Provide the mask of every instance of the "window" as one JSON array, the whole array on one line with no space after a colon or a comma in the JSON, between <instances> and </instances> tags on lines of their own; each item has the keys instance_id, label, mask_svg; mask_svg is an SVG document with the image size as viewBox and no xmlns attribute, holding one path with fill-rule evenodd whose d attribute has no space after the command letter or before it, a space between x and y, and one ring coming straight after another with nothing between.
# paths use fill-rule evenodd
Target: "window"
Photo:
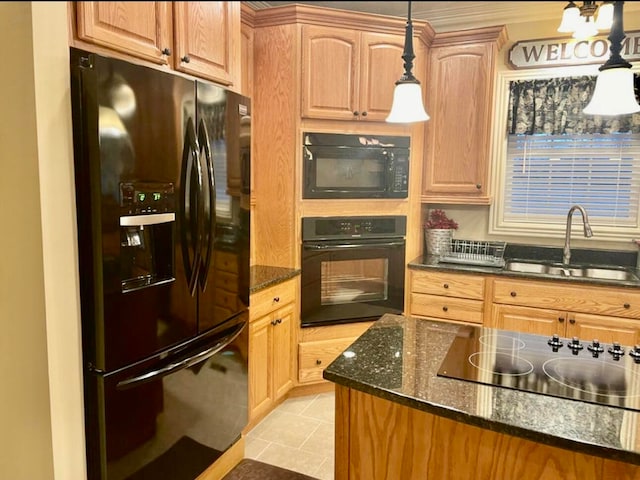
<instances>
[{"instance_id":1,"label":"window","mask_svg":"<svg viewBox=\"0 0 640 480\"><path fill-rule=\"evenodd\" d=\"M494 174L495 196L490 215L490 233L533 236L564 236L567 214L572 205L582 205L587 211L594 234L600 240L627 240L640 234L640 115L628 115L620 118L587 116L582 114L582 108L591 99L590 90L594 76L580 69L577 75L565 75L546 80L543 76L549 72L541 72L539 78L532 78L530 73L523 82L521 72L505 72L500 75L495 118L503 118L494 126ZM536 101L531 99L533 90Z\"/></svg>"}]
</instances>

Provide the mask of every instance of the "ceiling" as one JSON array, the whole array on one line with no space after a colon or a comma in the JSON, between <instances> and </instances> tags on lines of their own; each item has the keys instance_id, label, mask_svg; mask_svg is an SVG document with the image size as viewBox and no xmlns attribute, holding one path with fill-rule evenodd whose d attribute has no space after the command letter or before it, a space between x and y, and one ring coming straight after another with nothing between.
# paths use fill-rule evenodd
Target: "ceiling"
<instances>
[{"instance_id":1,"label":"ceiling","mask_svg":"<svg viewBox=\"0 0 640 480\"><path fill-rule=\"evenodd\" d=\"M528 22L532 20L547 20L556 18L559 23L566 1L532 1L520 2L502 1L484 2L462 1L443 2L435 1L412 1L411 6L411 20L425 20L429 22L434 30L438 32L513 23ZM408 2L374 1L301 1L297 2L277 1L251 1L246 3L256 9L299 3L324 7L401 17L407 18ZM627 5L640 2L626 2Z\"/></svg>"}]
</instances>

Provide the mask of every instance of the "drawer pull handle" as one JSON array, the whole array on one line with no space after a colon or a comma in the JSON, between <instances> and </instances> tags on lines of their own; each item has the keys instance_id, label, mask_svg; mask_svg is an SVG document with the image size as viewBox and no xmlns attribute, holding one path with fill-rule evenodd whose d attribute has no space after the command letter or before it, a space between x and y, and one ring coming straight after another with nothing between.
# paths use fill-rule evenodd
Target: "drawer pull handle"
<instances>
[{"instance_id":1,"label":"drawer pull handle","mask_svg":"<svg viewBox=\"0 0 640 480\"><path fill-rule=\"evenodd\" d=\"M565 319L564 317L559 317L558 320L560 323L563 323Z\"/></svg>"},{"instance_id":2,"label":"drawer pull handle","mask_svg":"<svg viewBox=\"0 0 640 480\"><path fill-rule=\"evenodd\" d=\"M568 321L572 324L575 324L576 322L576 320L572 318Z\"/></svg>"},{"instance_id":3,"label":"drawer pull handle","mask_svg":"<svg viewBox=\"0 0 640 480\"><path fill-rule=\"evenodd\" d=\"M510 294L512 297L516 297L517 293L515 291L511 291Z\"/></svg>"},{"instance_id":4,"label":"drawer pull handle","mask_svg":"<svg viewBox=\"0 0 640 480\"><path fill-rule=\"evenodd\" d=\"M449 288L449 285L445 283L443 286L446 290L447 289Z\"/></svg>"},{"instance_id":5,"label":"drawer pull handle","mask_svg":"<svg viewBox=\"0 0 640 480\"><path fill-rule=\"evenodd\" d=\"M281 324L282 323L282 319L280 318L276 320L277 325L278 324Z\"/></svg>"},{"instance_id":6,"label":"drawer pull handle","mask_svg":"<svg viewBox=\"0 0 640 480\"><path fill-rule=\"evenodd\" d=\"M273 319L275 320L273 320L270 322L273 326L277 325L277 320Z\"/></svg>"},{"instance_id":7,"label":"drawer pull handle","mask_svg":"<svg viewBox=\"0 0 640 480\"><path fill-rule=\"evenodd\" d=\"M443 308L442 308L444 312L447 312L448 311L448 307L447 306L443 306Z\"/></svg>"},{"instance_id":8,"label":"drawer pull handle","mask_svg":"<svg viewBox=\"0 0 640 480\"><path fill-rule=\"evenodd\" d=\"M322 364L322 360L318 359L316 359L316 365L320 365Z\"/></svg>"},{"instance_id":9,"label":"drawer pull handle","mask_svg":"<svg viewBox=\"0 0 640 480\"><path fill-rule=\"evenodd\" d=\"M629 309L630 308L630 304L628 303L626 303L623 305L625 309Z\"/></svg>"},{"instance_id":10,"label":"drawer pull handle","mask_svg":"<svg viewBox=\"0 0 640 480\"><path fill-rule=\"evenodd\" d=\"M279 297L274 297L274 299L273 299L275 303L277 303L281 300L280 299Z\"/></svg>"}]
</instances>

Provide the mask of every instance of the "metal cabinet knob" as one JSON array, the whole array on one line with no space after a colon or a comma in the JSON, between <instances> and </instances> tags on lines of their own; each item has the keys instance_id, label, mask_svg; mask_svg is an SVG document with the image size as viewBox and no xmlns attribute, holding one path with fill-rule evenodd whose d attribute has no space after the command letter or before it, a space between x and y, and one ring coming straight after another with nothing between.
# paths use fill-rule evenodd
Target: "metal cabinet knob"
<instances>
[{"instance_id":1,"label":"metal cabinet knob","mask_svg":"<svg viewBox=\"0 0 640 480\"><path fill-rule=\"evenodd\" d=\"M273 301L276 303L278 303L280 300L280 298L278 297L274 297Z\"/></svg>"},{"instance_id":2,"label":"metal cabinet knob","mask_svg":"<svg viewBox=\"0 0 640 480\"><path fill-rule=\"evenodd\" d=\"M445 312L449 311L448 310L448 307L447 306L443 306L442 310Z\"/></svg>"},{"instance_id":3,"label":"metal cabinet knob","mask_svg":"<svg viewBox=\"0 0 640 480\"><path fill-rule=\"evenodd\" d=\"M361 116L366 117L367 116L367 112L365 111L366 112L362 112Z\"/></svg>"},{"instance_id":4,"label":"metal cabinet knob","mask_svg":"<svg viewBox=\"0 0 640 480\"><path fill-rule=\"evenodd\" d=\"M358 111L354 111L353 114L354 116L358 116L359 114L359 112Z\"/></svg>"},{"instance_id":5,"label":"metal cabinet knob","mask_svg":"<svg viewBox=\"0 0 640 480\"><path fill-rule=\"evenodd\" d=\"M511 291L510 294L512 297L516 297L517 293L515 291Z\"/></svg>"},{"instance_id":6,"label":"metal cabinet knob","mask_svg":"<svg viewBox=\"0 0 640 480\"><path fill-rule=\"evenodd\" d=\"M559 317L558 320L561 324L562 323L565 321L565 318L563 317Z\"/></svg>"},{"instance_id":7,"label":"metal cabinet knob","mask_svg":"<svg viewBox=\"0 0 640 480\"><path fill-rule=\"evenodd\" d=\"M322 360L318 359L316 361L316 365L320 365L322 364Z\"/></svg>"},{"instance_id":8,"label":"metal cabinet knob","mask_svg":"<svg viewBox=\"0 0 640 480\"><path fill-rule=\"evenodd\" d=\"M443 288L448 289L449 287L449 285L445 283L443 286Z\"/></svg>"},{"instance_id":9,"label":"metal cabinet knob","mask_svg":"<svg viewBox=\"0 0 640 480\"><path fill-rule=\"evenodd\" d=\"M169 48L164 48L161 53L164 55L169 56L171 55L171 49Z\"/></svg>"},{"instance_id":10,"label":"metal cabinet knob","mask_svg":"<svg viewBox=\"0 0 640 480\"><path fill-rule=\"evenodd\" d=\"M622 306L626 309L629 309L630 308L630 304L628 303L626 303Z\"/></svg>"},{"instance_id":11,"label":"metal cabinet knob","mask_svg":"<svg viewBox=\"0 0 640 480\"><path fill-rule=\"evenodd\" d=\"M476 184L476 189L478 189L478 190L482 189L482 184Z\"/></svg>"},{"instance_id":12,"label":"metal cabinet knob","mask_svg":"<svg viewBox=\"0 0 640 480\"><path fill-rule=\"evenodd\" d=\"M575 324L576 322L576 320L572 318L572 319L569 320L569 321L571 324Z\"/></svg>"},{"instance_id":13,"label":"metal cabinet knob","mask_svg":"<svg viewBox=\"0 0 640 480\"><path fill-rule=\"evenodd\" d=\"M187 55L185 55L185 56L181 58L181 61L185 63L189 63L190 61L190 57Z\"/></svg>"}]
</instances>

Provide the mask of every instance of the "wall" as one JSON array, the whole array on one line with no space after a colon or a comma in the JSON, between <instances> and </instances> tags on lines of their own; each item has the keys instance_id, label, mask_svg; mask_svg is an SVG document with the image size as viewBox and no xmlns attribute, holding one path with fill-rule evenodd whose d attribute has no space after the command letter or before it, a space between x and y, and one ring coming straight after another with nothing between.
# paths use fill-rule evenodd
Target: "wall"
<instances>
[{"instance_id":1,"label":"wall","mask_svg":"<svg viewBox=\"0 0 640 480\"><path fill-rule=\"evenodd\" d=\"M0 246L3 253L0 269L0 377L3 381L0 397L0 478L15 480L81 479L85 477L84 469L80 346L73 192L66 2L1 2L0 7L0 38L5 47L0 85L3 114L0 118L0 161L3 174L0 178L0 196L2 232Z\"/></svg>"},{"instance_id":2,"label":"wall","mask_svg":"<svg viewBox=\"0 0 640 480\"><path fill-rule=\"evenodd\" d=\"M534 237L528 238L519 236L495 235L488 235L489 219L489 206L433 205L429 205L429 208L443 208L451 218L455 219L461 225L454 237L465 239L503 240L509 243L534 244L560 246L564 245L564 236L551 237ZM508 40L498 55L497 71L507 70L510 68L507 63L509 49L517 41L536 39L568 37L568 34L560 34L556 30L561 18L562 8L558 8L558 19L522 23L507 24ZM572 247L579 247L624 250L636 250L635 245L630 242L599 241L596 233L593 238L587 239L574 235L571 241ZM640 30L640 16L634 9L634 12L625 12L624 21L624 31Z\"/></svg>"}]
</instances>

